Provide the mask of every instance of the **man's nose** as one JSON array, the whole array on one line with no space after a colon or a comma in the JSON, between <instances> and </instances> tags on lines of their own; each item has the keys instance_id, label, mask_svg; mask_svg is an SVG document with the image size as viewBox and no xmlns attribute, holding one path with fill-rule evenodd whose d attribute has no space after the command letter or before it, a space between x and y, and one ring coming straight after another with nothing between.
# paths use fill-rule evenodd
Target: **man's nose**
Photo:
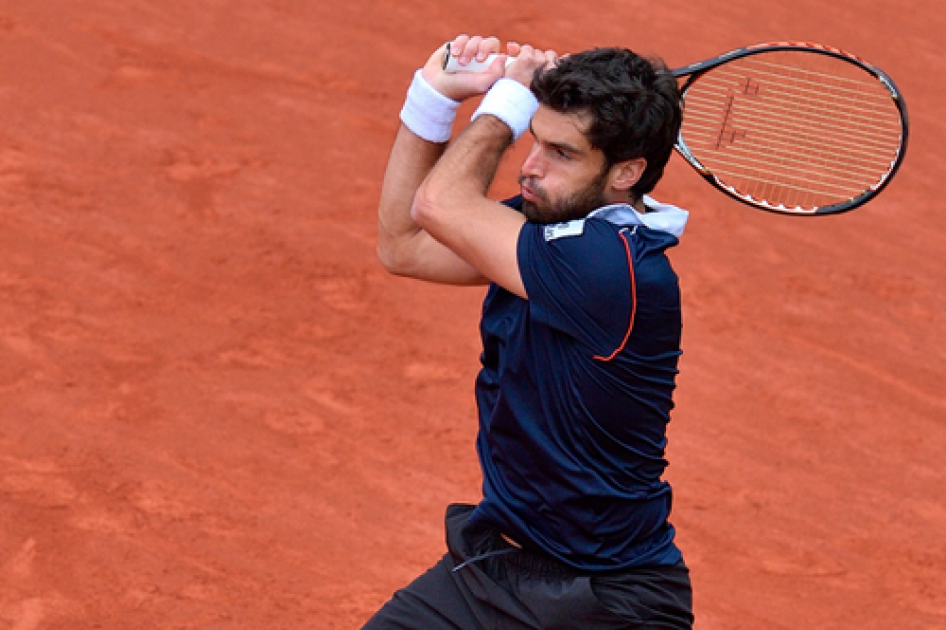
<instances>
[{"instance_id":1,"label":"man's nose","mask_svg":"<svg viewBox=\"0 0 946 630\"><path fill-rule=\"evenodd\" d=\"M542 160L538 144L534 144L524 161L521 168L522 175L534 178L540 178L544 172L542 164Z\"/></svg>"}]
</instances>

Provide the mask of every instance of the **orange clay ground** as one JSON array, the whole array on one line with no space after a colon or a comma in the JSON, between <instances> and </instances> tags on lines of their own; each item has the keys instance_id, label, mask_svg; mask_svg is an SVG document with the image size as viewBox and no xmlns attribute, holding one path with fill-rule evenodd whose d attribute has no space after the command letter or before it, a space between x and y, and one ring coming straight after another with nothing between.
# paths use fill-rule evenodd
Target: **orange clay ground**
<instances>
[{"instance_id":1,"label":"orange clay ground","mask_svg":"<svg viewBox=\"0 0 946 630\"><path fill-rule=\"evenodd\" d=\"M930 630L946 628L946 340L943 83L946 12L933 0L771 0L704 3L630 0L514 2L235 0L1 0L0 5L0 629L353 629L443 553L441 517L446 503L479 499L472 386L478 359L477 319L483 290L442 287L388 277L375 258L375 213L382 173L409 77L435 47L458 32L481 32L564 51L617 44L660 55L676 67L749 43L788 39L820 42L852 51L888 70L906 95L913 127L907 162L887 191L867 207L836 217L794 218L754 211L711 189L676 156L656 196L692 210L688 232L672 255L685 293L685 349L670 437L668 478L677 489L673 520L693 577L698 630ZM494 195L513 192L520 145L504 165Z\"/></svg>"}]
</instances>

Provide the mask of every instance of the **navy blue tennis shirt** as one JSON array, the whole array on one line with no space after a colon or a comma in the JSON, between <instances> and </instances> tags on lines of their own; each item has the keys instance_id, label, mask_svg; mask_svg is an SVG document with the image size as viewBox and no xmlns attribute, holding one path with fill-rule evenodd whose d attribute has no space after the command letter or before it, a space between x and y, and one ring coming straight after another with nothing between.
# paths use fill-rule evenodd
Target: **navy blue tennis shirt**
<instances>
[{"instance_id":1,"label":"navy blue tennis shirt","mask_svg":"<svg viewBox=\"0 0 946 630\"><path fill-rule=\"evenodd\" d=\"M493 283L485 297L481 327L483 351L475 388L480 420L477 448L484 476L483 497L470 522L491 525L526 547L541 550L580 570L603 571L648 565L673 565L681 560L669 519L672 489L664 479L666 436L680 351L681 317L678 281L665 252L678 242L688 215L683 210L645 198L650 211L643 215L624 204L602 207L581 220L556 225L524 224L518 240L518 261L529 300L522 299ZM521 197L505 202L521 209Z\"/></svg>"}]
</instances>

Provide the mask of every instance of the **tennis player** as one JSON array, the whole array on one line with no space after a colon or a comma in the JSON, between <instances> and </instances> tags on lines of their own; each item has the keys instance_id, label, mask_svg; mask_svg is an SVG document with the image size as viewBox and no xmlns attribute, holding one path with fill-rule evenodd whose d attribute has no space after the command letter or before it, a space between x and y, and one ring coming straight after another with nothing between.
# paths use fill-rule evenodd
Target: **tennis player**
<instances>
[{"instance_id":1,"label":"tennis player","mask_svg":"<svg viewBox=\"0 0 946 630\"><path fill-rule=\"evenodd\" d=\"M664 480L666 436L680 352L681 319L678 280L665 253L683 232L688 213L647 196L663 174L682 120L677 85L663 64L623 49L598 49L558 58L554 52L509 43L510 66L501 54L484 73L445 73L442 62L448 48L439 48L412 80L385 175L379 209L379 256L390 273L441 283L488 285L481 322L482 366L474 387L481 423L476 444L483 475L483 499L476 505L450 505L446 515L447 552L437 564L400 591L367 622L367 629L681 629L692 627L690 579L670 523L671 488ZM520 170L521 195L501 203L486 196L505 150L527 132L533 145ZM501 50L497 39L459 36L448 47L462 66ZM451 144L454 115L462 101L483 96L471 122Z\"/></svg>"}]
</instances>

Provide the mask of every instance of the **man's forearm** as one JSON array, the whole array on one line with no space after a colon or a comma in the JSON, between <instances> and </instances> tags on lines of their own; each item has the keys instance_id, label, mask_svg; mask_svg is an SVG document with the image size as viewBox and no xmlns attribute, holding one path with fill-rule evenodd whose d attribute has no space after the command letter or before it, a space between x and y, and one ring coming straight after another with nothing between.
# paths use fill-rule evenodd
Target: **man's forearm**
<instances>
[{"instance_id":1,"label":"man's forearm","mask_svg":"<svg viewBox=\"0 0 946 630\"><path fill-rule=\"evenodd\" d=\"M445 145L427 142L402 125L393 146L384 180L380 205L377 249L380 260L386 269L393 274L442 283L464 285L485 283L487 279L419 226L411 216L417 190L445 150Z\"/></svg>"},{"instance_id":2,"label":"man's forearm","mask_svg":"<svg viewBox=\"0 0 946 630\"><path fill-rule=\"evenodd\" d=\"M486 195L503 153L510 143L511 133L504 123L490 116L484 116L473 122L448 149L418 191L412 213L414 220L427 233L485 277L522 297L526 297L516 256L518 235L525 220L522 214L498 202L489 199Z\"/></svg>"},{"instance_id":3,"label":"man's forearm","mask_svg":"<svg viewBox=\"0 0 946 630\"><path fill-rule=\"evenodd\" d=\"M378 213L379 225L379 238L378 247L382 260L393 255L399 243L416 235L420 230L410 215L415 193L443 153L446 146L428 142L418 137L401 124L392 149L384 176Z\"/></svg>"},{"instance_id":4,"label":"man's forearm","mask_svg":"<svg viewBox=\"0 0 946 630\"><path fill-rule=\"evenodd\" d=\"M423 184L422 195L446 210L468 206L472 200L480 198L485 199L504 153L511 143L511 132L506 124L493 116L483 116L472 122L436 164Z\"/></svg>"},{"instance_id":5,"label":"man's forearm","mask_svg":"<svg viewBox=\"0 0 946 630\"><path fill-rule=\"evenodd\" d=\"M435 196L435 203L450 205L458 201L462 203L471 198L485 197L499 164L502 155L512 142L526 132L538 106L537 100L526 85L512 78L500 78L490 89L474 114L474 121L447 152L432 172L425 186L426 191Z\"/></svg>"}]
</instances>

